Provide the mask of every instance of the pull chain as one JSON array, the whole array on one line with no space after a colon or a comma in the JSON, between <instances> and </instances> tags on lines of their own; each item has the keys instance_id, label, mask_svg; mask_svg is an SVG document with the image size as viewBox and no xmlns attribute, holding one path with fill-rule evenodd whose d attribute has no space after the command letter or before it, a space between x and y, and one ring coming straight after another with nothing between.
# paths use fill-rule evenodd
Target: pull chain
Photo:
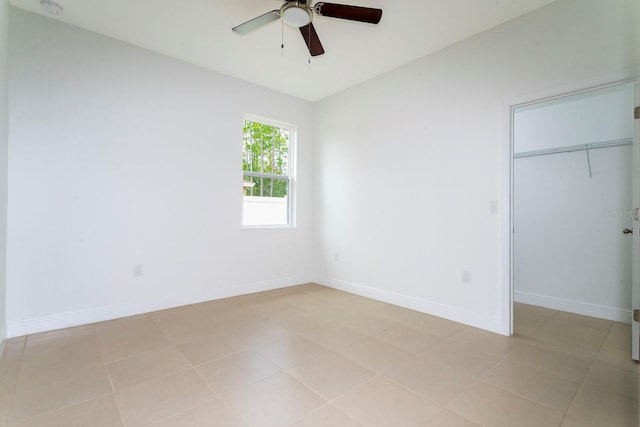
<instances>
[{"instance_id":1,"label":"pull chain","mask_svg":"<svg viewBox=\"0 0 640 427\"><path fill-rule=\"evenodd\" d=\"M308 33L309 47L308 66L308 70L310 70L311 58L311 48L312 44L311 33L311 22L309 22L308 27Z\"/></svg>"},{"instance_id":2,"label":"pull chain","mask_svg":"<svg viewBox=\"0 0 640 427\"><path fill-rule=\"evenodd\" d=\"M281 56L284 56L284 22L281 18Z\"/></svg>"}]
</instances>

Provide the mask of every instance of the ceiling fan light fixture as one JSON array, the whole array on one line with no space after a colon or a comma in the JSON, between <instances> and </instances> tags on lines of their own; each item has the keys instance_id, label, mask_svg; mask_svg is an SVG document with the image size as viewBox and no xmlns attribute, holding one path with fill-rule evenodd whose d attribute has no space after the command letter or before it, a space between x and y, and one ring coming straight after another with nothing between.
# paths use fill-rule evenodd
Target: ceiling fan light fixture
<instances>
[{"instance_id":1,"label":"ceiling fan light fixture","mask_svg":"<svg viewBox=\"0 0 640 427\"><path fill-rule=\"evenodd\" d=\"M63 11L63 7L59 4L53 1L47 0L40 0L41 8L48 13L54 15L58 15L62 13Z\"/></svg>"},{"instance_id":2,"label":"ceiling fan light fixture","mask_svg":"<svg viewBox=\"0 0 640 427\"><path fill-rule=\"evenodd\" d=\"M282 6L281 11L281 17L284 22L288 25L295 27L302 27L308 24L312 21L312 12L308 6L304 4L300 4L296 2L292 2L286 4Z\"/></svg>"}]
</instances>

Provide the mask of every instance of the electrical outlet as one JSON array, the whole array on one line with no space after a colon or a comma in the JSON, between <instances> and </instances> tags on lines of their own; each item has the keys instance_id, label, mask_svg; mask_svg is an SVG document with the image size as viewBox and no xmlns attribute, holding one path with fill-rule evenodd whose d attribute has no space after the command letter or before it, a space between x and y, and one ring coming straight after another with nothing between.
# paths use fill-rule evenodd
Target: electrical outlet
<instances>
[{"instance_id":1,"label":"electrical outlet","mask_svg":"<svg viewBox=\"0 0 640 427\"><path fill-rule=\"evenodd\" d=\"M135 277L139 277L143 276L143 265L141 264L134 264L133 269L133 276Z\"/></svg>"},{"instance_id":2,"label":"electrical outlet","mask_svg":"<svg viewBox=\"0 0 640 427\"><path fill-rule=\"evenodd\" d=\"M466 270L465 269L462 273L462 282L466 284L470 284L471 282L471 272Z\"/></svg>"}]
</instances>

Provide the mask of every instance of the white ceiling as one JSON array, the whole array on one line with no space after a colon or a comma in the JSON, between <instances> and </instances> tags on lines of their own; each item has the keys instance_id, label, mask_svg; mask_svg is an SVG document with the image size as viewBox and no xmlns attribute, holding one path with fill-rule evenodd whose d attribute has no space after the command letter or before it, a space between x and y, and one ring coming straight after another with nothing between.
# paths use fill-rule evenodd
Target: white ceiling
<instances>
[{"instance_id":1,"label":"white ceiling","mask_svg":"<svg viewBox=\"0 0 640 427\"><path fill-rule=\"evenodd\" d=\"M310 65L305 44L297 28L284 27L284 49L281 49L282 25L277 21L244 36L231 32L232 27L261 14L279 8L282 2L274 0L56 0L64 9L63 13L52 18L76 26L310 101L316 101L404 64L550 3L555 0L330 0L335 2L383 9L382 20L377 26L315 15L313 23L327 53L311 59ZM50 17L40 6L40 0L9 0L13 6Z\"/></svg>"}]
</instances>

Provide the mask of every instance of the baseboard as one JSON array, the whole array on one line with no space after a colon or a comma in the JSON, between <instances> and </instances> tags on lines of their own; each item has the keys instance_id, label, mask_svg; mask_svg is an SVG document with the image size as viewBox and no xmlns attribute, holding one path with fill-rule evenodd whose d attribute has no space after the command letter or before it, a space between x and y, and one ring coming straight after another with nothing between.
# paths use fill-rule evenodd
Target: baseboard
<instances>
[{"instance_id":1,"label":"baseboard","mask_svg":"<svg viewBox=\"0 0 640 427\"><path fill-rule=\"evenodd\" d=\"M282 278L239 285L214 288L203 294L195 295L181 295L149 301L127 303L79 310L61 313L35 318L9 322L5 330L5 335L11 338L21 336L104 321L176 307L212 300L237 296L287 287L310 282L310 278L305 276L291 276Z\"/></svg>"},{"instance_id":2,"label":"baseboard","mask_svg":"<svg viewBox=\"0 0 640 427\"><path fill-rule=\"evenodd\" d=\"M514 301L521 303L535 305L557 310L588 316L614 321L626 323L631 323L631 310L616 308L583 302L542 295L519 291L514 291Z\"/></svg>"},{"instance_id":3,"label":"baseboard","mask_svg":"<svg viewBox=\"0 0 640 427\"><path fill-rule=\"evenodd\" d=\"M483 315L456 307L445 305L414 297L372 287L357 283L345 281L333 278L326 278L319 281L315 280L318 284L369 298L425 313L482 329L504 335L503 324L500 318Z\"/></svg>"}]
</instances>

